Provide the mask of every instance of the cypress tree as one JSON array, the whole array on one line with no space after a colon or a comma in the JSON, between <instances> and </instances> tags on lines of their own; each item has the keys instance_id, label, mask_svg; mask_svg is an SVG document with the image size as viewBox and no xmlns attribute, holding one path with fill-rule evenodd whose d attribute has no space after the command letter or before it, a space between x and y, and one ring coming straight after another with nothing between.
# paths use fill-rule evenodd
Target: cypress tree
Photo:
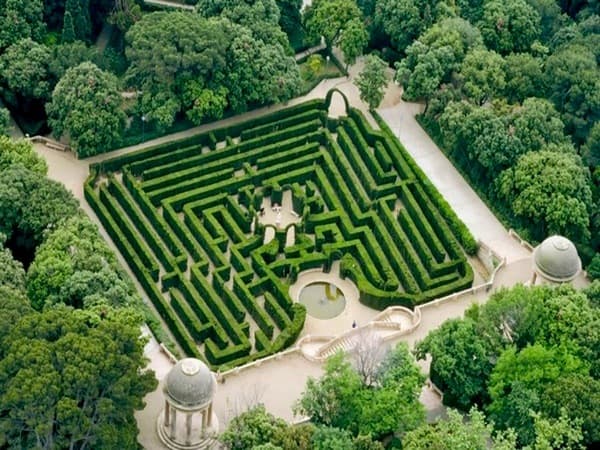
<instances>
[{"instance_id":1,"label":"cypress tree","mask_svg":"<svg viewBox=\"0 0 600 450\"><path fill-rule=\"evenodd\" d=\"M66 11L64 15L63 21L62 38L62 43L70 43L76 41L76 36L74 27L73 18L70 12Z\"/></svg>"}]
</instances>

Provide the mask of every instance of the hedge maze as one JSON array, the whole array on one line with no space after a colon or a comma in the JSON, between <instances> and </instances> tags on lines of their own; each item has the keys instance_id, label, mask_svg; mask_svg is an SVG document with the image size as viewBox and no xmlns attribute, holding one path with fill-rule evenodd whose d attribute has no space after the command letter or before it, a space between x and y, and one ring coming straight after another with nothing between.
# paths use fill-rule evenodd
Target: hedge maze
<instances>
[{"instance_id":1,"label":"hedge maze","mask_svg":"<svg viewBox=\"0 0 600 450\"><path fill-rule=\"evenodd\" d=\"M373 130L359 112L352 109L341 119L327 118L331 94L327 99L310 101L232 126L116 157L92 166L84 194L184 353L203 359L214 368L231 367L277 352L292 344L303 328L305 307L292 301L287 291L299 272L313 267L329 270L333 261L340 260L342 276L348 277L359 287L361 302L379 310L398 303L409 307L470 286L474 275L463 251L475 252L473 238L378 117L382 130ZM275 229L275 238L264 245L266 226L258 222L258 212L263 204L280 203L285 190L291 191L294 211L302 218L295 226L295 245L285 246L287 229Z\"/></svg>"}]
</instances>

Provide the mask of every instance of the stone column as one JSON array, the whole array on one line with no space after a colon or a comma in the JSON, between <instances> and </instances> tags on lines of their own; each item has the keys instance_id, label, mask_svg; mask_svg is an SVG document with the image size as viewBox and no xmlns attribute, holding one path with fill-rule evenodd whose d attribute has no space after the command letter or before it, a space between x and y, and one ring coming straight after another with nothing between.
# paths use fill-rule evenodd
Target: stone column
<instances>
[{"instance_id":1,"label":"stone column","mask_svg":"<svg viewBox=\"0 0 600 450\"><path fill-rule=\"evenodd\" d=\"M191 438L192 418L193 413L188 412L186 415L186 425L185 423L186 431L186 438L185 436L186 445L190 445L191 443Z\"/></svg>"},{"instance_id":2,"label":"stone column","mask_svg":"<svg viewBox=\"0 0 600 450\"><path fill-rule=\"evenodd\" d=\"M170 423L170 405L168 401L165 401L164 418L164 425L165 427L169 427Z\"/></svg>"},{"instance_id":3,"label":"stone column","mask_svg":"<svg viewBox=\"0 0 600 450\"><path fill-rule=\"evenodd\" d=\"M207 427L208 419L207 413L207 409L205 409L201 412L202 422L202 431L204 432Z\"/></svg>"},{"instance_id":4,"label":"stone column","mask_svg":"<svg viewBox=\"0 0 600 450\"><path fill-rule=\"evenodd\" d=\"M207 426L210 427L212 422L212 412L213 414L212 402L211 402L208 407L207 414L208 415Z\"/></svg>"},{"instance_id":5,"label":"stone column","mask_svg":"<svg viewBox=\"0 0 600 450\"><path fill-rule=\"evenodd\" d=\"M171 439L175 439L176 437L176 427L177 409L175 408L171 408L171 416L170 431L170 435Z\"/></svg>"}]
</instances>

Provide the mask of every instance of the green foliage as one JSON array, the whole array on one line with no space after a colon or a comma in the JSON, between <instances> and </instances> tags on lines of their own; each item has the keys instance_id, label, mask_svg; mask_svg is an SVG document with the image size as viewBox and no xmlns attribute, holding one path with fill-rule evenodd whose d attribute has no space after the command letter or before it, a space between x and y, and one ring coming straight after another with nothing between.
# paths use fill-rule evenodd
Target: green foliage
<instances>
[{"instance_id":1,"label":"green foliage","mask_svg":"<svg viewBox=\"0 0 600 450\"><path fill-rule=\"evenodd\" d=\"M82 40L69 43L62 43L57 45L52 48L51 60L49 62L49 70L55 80L60 80L69 68L77 66L83 62L92 61L99 61L100 57L95 47L88 47Z\"/></svg>"},{"instance_id":2,"label":"green foliage","mask_svg":"<svg viewBox=\"0 0 600 450\"><path fill-rule=\"evenodd\" d=\"M41 243L46 230L53 228L62 220L76 214L78 203L62 184L49 180L42 175L17 165L0 172L0 232L5 234L7 238L11 239L30 252Z\"/></svg>"},{"instance_id":3,"label":"green foliage","mask_svg":"<svg viewBox=\"0 0 600 450\"><path fill-rule=\"evenodd\" d=\"M587 268L587 272L589 276L592 280L600 280L600 253L596 253Z\"/></svg>"},{"instance_id":4,"label":"green foliage","mask_svg":"<svg viewBox=\"0 0 600 450\"><path fill-rule=\"evenodd\" d=\"M21 263L13 258L9 250L2 246L0 249L0 286L8 288L20 293L25 293L25 272Z\"/></svg>"},{"instance_id":5,"label":"green foliage","mask_svg":"<svg viewBox=\"0 0 600 450\"><path fill-rule=\"evenodd\" d=\"M46 237L44 243L37 249L35 258L27 274L27 286L28 296L33 306L37 309L49 304L64 303L77 308L88 308L98 304L106 304L114 307L135 305L135 295L132 286L122 279L122 275L118 271L114 255L99 235L97 227L91 223L86 216L78 215L69 219Z\"/></svg>"},{"instance_id":6,"label":"green foliage","mask_svg":"<svg viewBox=\"0 0 600 450\"><path fill-rule=\"evenodd\" d=\"M589 218L591 203L591 192L589 184L589 174L582 164L578 155L543 150L538 152L530 152L521 157L513 168L502 173L499 182L500 195L513 205L515 215L527 223L531 223L538 231L536 239L552 234L560 234L578 240L589 238Z\"/></svg>"},{"instance_id":7,"label":"green foliage","mask_svg":"<svg viewBox=\"0 0 600 450\"><path fill-rule=\"evenodd\" d=\"M121 108L122 99L117 84L117 80L115 76L100 69L92 63L86 62L67 70L52 93L52 101L46 105L49 123L53 130L54 135L59 137L67 133L70 139L70 144L79 157L87 157L111 148L120 138L124 127L126 117Z\"/></svg>"},{"instance_id":8,"label":"green foliage","mask_svg":"<svg viewBox=\"0 0 600 450\"><path fill-rule=\"evenodd\" d=\"M596 167L600 166L600 122L597 122L592 128L588 137L586 143L582 149L582 155L587 165L591 167Z\"/></svg>"},{"instance_id":9,"label":"green foliage","mask_svg":"<svg viewBox=\"0 0 600 450\"><path fill-rule=\"evenodd\" d=\"M90 0L65 0L65 16L68 12L72 19L74 32L75 36L75 40L80 40L85 42L89 42L91 37L92 26L90 14Z\"/></svg>"},{"instance_id":10,"label":"green foliage","mask_svg":"<svg viewBox=\"0 0 600 450\"><path fill-rule=\"evenodd\" d=\"M545 66L545 79L551 99L563 116L568 132L573 134L576 142L584 141L593 125L600 119L600 111L598 107L600 103L600 76L595 54L588 48L580 44L564 45L547 58Z\"/></svg>"},{"instance_id":11,"label":"green foliage","mask_svg":"<svg viewBox=\"0 0 600 450\"><path fill-rule=\"evenodd\" d=\"M378 107L382 100L384 95L384 88L388 85L388 80L386 76L387 63L375 55L369 55L365 57L364 67L358 76L354 81L359 90L361 100L368 104L370 109L374 109Z\"/></svg>"},{"instance_id":12,"label":"green foliage","mask_svg":"<svg viewBox=\"0 0 600 450\"><path fill-rule=\"evenodd\" d=\"M9 110L1 106L0 107L0 136L5 135L3 134L8 134L9 130L10 122L10 114Z\"/></svg>"},{"instance_id":13,"label":"green foliage","mask_svg":"<svg viewBox=\"0 0 600 450\"><path fill-rule=\"evenodd\" d=\"M34 150L31 142L23 139L16 140L12 139L7 136L0 136L0 172L7 169L11 166L18 164L29 170L40 174L45 175L47 171L47 165L44 159L39 156Z\"/></svg>"},{"instance_id":14,"label":"green foliage","mask_svg":"<svg viewBox=\"0 0 600 450\"><path fill-rule=\"evenodd\" d=\"M70 11L66 11L64 17L63 22L63 26L61 40L62 43L73 43L76 39L76 34L74 28L73 17Z\"/></svg>"},{"instance_id":15,"label":"green foliage","mask_svg":"<svg viewBox=\"0 0 600 450\"><path fill-rule=\"evenodd\" d=\"M491 0L484 3L483 8L483 16L479 25L482 35L487 46L501 54L524 52L528 51L540 34L540 17L537 11L524 0Z\"/></svg>"},{"instance_id":16,"label":"green foliage","mask_svg":"<svg viewBox=\"0 0 600 450\"><path fill-rule=\"evenodd\" d=\"M468 98L478 105L482 105L503 91L505 85L504 70L504 62L501 56L495 52L481 49L475 49L467 54L460 68L460 77L463 83L463 91Z\"/></svg>"},{"instance_id":17,"label":"green foliage","mask_svg":"<svg viewBox=\"0 0 600 450\"><path fill-rule=\"evenodd\" d=\"M111 24L117 27L121 32L125 33L131 26L142 18L142 11L140 5L134 0L118 0L114 2L114 7L107 20Z\"/></svg>"},{"instance_id":18,"label":"green foliage","mask_svg":"<svg viewBox=\"0 0 600 450\"><path fill-rule=\"evenodd\" d=\"M424 420L424 410L418 399L424 379L405 344L400 344L386 355L379 368L375 383L371 386L365 385L359 374L345 358L344 353L338 353L327 360L325 367L325 374L318 380L309 377L305 390L294 408L296 412L309 416L314 423L330 427L336 427L350 432L354 435L369 435L379 439L395 432L402 433L418 427Z\"/></svg>"},{"instance_id":19,"label":"green foliage","mask_svg":"<svg viewBox=\"0 0 600 450\"><path fill-rule=\"evenodd\" d=\"M138 430L132 412L143 407L142 397L157 386L152 371L141 371L146 364L143 354L144 341L139 338L139 317L130 311L105 309L95 312L82 312L63 307L28 315L19 321L2 344L3 358L0 362L0 409L11 412L0 417L0 427L11 446L22 448L51 445L60 448L79 447L136 449Z\"/></svg>"},{"instance_id":20,"label":"green foliage","mask_svg":"<svg viewBox=\"0 0 600 450\"><path fill-rule=\"evenodd\" d=\"M35 41L40 42L45 32L45 25L43 21L43 9L44 5L42 0L4 0L0 6L0 50L3 50L23 39L31 39Z\"/></svg>"},{"instance_id":21,"label":"green foliage","mask_svg":"<svg viewBox=\"0 0 600 450\"><path fill-rule=\"evenodd\" d=\"M402 53L417 37L439 19L454 16L451 3L444 0L420 0L416 1L408 0L377 0L375 3L375 9L373 19L375 25L382 27L385 32L390 38L392 44L396 50Z\"/></svg>"},{"instance_id":22,"label":"green foliage","mask_svg":"<svg viewBox=\"0 0 600 450\"><path fill-rule=\"evenodd\" d=\"M369 37L368 33L363 23L358 19L353 19L345 27L342 33L339 44L343 54L346 67L355 63L357 57L361 56L368 43Z\"/></svg>"},{"instance_id":23,"label":"green foliage","mask_svg":"<svg viewBox=\"0 0 600 450\"><path fill-rule=\"evenodd\" d=\"M266 411L265 407L261 404L237 416L229 422L227 429L220 435L219 439L228 449L235 450L243 450L251 448L256 448L261 445L269 443L273 443L276 448L282 448L274 444L286 434L289 426L283 419L277 418Z\"/></svg>"},{"instance_id":24,"label":"green foliage","mask_svg":"<svg viewBox=\"0 0 600 450\"><path fill-rule=\"evenodd\" d=\"M387 128L374 132L359 111L352 110L332 127L339 139L334 139L325 121L327 100L313 100L227 127L119 156L94 166L85 187L86 197L186 354L201 355L196 342L205 342L204 355L212 366L232 367L282 350L293 343L303 327L306 310L289 298L288 285L300 270L326 266L341 258L341 273L356 282L361 294L360 302L382 309L391 304L412 305L471 285L473 274L454 235L473 251L467 239L470 235L417 168ZM271 243L262 246L264 227L251 225L264 197L279 202L288 185L292 186L294 207L305 214L304 226L297 232L295 246L283 249L283 231ZM406 208L399 220L390 208L389 196L397 192ZM389 420L379 424L364 420L364 431L377 436L382 427L391 427ZM394 410L396 398L390 391L382 394L379 403ZM370 210L370 201L380 198L377 214ZM253 339L249 339L249 324L256 323ZM366 223L374 230L351 234L353 229L367 230ZM107 177L108 183L99 182L98 175ZM304 233L316 234L314 241ZM377 401L368 408L377 409ZM325 204L329 212L322 215Z\"/></svg>"},{"instance_id":25,"label":"green foliage","mask_svg":"<svg viewBox=\"0 0 600 450\"><path fill-rule=\"evenodd\" d=\"M504 58L505 82L504 96L511 102L516 103L522 103L526 98L538 96L544 92L544 78L542 70L543 64L543 60L528 53L511 53Z\"/></svg>"},{"instance_id":26,"label":"green foliage","mask_svg":"<svg viewBox=\"0 0 600 450\"><path fill-rule=\"evenodd\" d=\"M579 359L566 352L566 349L548 348L535 344L522 349L518 354L514 348L509 348L501 354L490 377L489 391L491 402L488 407L491 419L502 429L513 428L516 432L521 443L528 444L535 440L534 419L528 416L529 410L538 411L540 406L540 395L546 387L561 378L573 374L585 374L588 369Z\"/></svg>"},{"instance_id":27,"label":"green foliage","mask_svg":"<svg viewBox=\"0 0 600 450\"><path fill-rule=\"evenodd\" d=\"M581 421L577 419L571 419L563 412L558 419L550 420L538 413L534 415L535 440L532 446L524 447L524 450L551 450L555 449L568 450L582 450L586 447L582 444L583 437L581 429Z\"/></svg>"},{"instance_id":28,"label":"green foliage","mask_svg":"<svg viewBox=\"0 0 600 450\"><path fill-rule=\"evenodd\" d=\"M486 423L484 414L475 408L471 408L465 420L462 414L453 409L448 410L448 419L439 420L432 424L425 424L407 433L403 440L403 450L453 450L462 448L472 450L515 450L515 442L514 435L508 434L496 435L493 425Z\"/></svg>"},{"instance_id":29,"label":"green foliage","mask_svg":"<svg viewBox=\"0 0 600 450\"><path fill-rule=\"evenodd\" d=\"M315 450L328 450L332 449L347 450L353 450L354 448L352 438L349 431L333 427L321 427L317 427L317 428L312 438L312 448Z\"/></svg>"},{"instance_id":30,"label":"green foliage","mask_svg":"<svg viewBox=\"0 0 600 450\"><path fill-rule=\"evenodd\" d=\"M194 80L190 80L186 85L184 89L183 100L187 110L186 115L191 122L197 125L203 123L205 119L214 120L218 120L222 118L224 111L227 106L227 89L223 87L214 90L203 88L201 84Z\"/></svg>"},{"instance_id":31,"label":"green foliage","mask_svg":"<svg viewBox=\"0 0 600 450\"><path fill-rule=\"evenodd\" d=\"M363 41L364 33L359 24L361 21L361 12L356 4L355 0L314 0L304 13L305 27L309 35L319 36L323 37L327 48L327 52L330 53L333 46L337 45L343 37L344 33L348 30L345 46L348 50L351 39L354 42L352 47L356 48Z\"/></svg>"},{"instance_id":32,"label":"green foliage","mask_svg":"<svg viewBox=\"0 0 600 450\"><path fill-rule=\"evenodd\" d=\"M28 99L34 98L43 100L49 97L53 83L49 71L49 63L51 59L51 55L50 50L44 44L39 44L28 38L14 42L4 53L0 55L0 76L11 91Z\"/></svg>"}]
</instances>

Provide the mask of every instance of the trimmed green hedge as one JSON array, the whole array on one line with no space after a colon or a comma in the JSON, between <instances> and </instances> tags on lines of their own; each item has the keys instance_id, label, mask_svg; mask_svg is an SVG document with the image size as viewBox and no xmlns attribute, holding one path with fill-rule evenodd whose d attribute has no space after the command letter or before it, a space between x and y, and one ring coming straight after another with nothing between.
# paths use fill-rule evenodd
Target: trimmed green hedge
<instances>
[{"instance_id":1,"label":"trimmed green hedge","mask_svg":"<svg viewBox=\"0 0 600 450\"><path fill-rule=\"evenodd\" d=\"M289 298L289 286L303 270L318 268L328 272L334 261L341 260L341 275L354 281L360 292L360 302L379 310L392 305L411 306L470 286L474 276L461 247L473 252L468 232L384 124L381 131L374 131L361 113L351 109L347 116L334 120L327 118L324 100L312 100L237 124L181 140L127 154L94 165L85 187L86 198L115 242L184 353L203 357L213 369L227 369L283 350L298 338L306 317L305 307ZM302 222L294 226L296 242L286 248L287 229L276 229L272 241L264 245L264 235L271 226L261 223L260 209L274 203L285 204L287 191L291 191L293 209Z\"/></svg>"}]
</instances>

